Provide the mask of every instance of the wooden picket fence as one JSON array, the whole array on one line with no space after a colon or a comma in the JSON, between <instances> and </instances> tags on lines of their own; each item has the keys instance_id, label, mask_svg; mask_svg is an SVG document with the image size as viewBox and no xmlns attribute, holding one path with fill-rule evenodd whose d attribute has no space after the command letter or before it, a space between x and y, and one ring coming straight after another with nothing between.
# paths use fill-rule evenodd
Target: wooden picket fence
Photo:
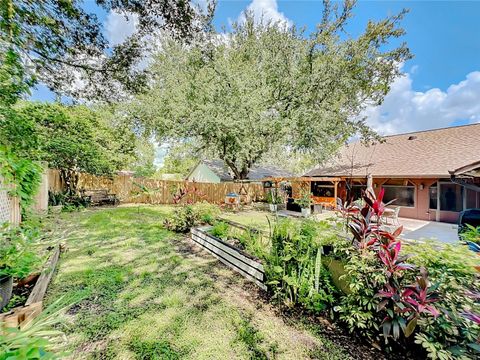
<instances>
[{"instance_id":1,"label":"wooden picket fence","mask_svg":"<svg viewBox=\"0 0 480 360\"><path fill-rule=\"evenodd\" d=\"M96 176L89 174L82 173L79 175L78 190L108 190L110 194L114 194L119 198L122 203L174 204L173 195L180 189L187 189L189 194L184 198L193 202L206 201L210 203L221 204L225 202L225 197L228 193L232 193L240 194L243 202L248 203L262 199L264 197L263 186L259 183L236 183L232 182L218 183L201 183L185 181L180 181L160 180L145 178L135 178L129 175L116 175L111 177L101 176ZM64 186L61 181L59 171L52 169L48 169L48 178L49 190L53 192L60 192L64 190Z\"/></svg>"}]
</instances>

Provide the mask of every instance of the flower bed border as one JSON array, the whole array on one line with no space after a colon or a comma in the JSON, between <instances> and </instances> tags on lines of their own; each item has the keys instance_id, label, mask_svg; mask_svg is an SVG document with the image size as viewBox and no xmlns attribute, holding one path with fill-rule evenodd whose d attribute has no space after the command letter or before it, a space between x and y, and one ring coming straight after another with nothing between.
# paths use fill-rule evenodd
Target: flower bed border
<instances>
[{"instance_id":1,"label":"flower bed border","mask_svg":"<svg viewBox=\"0 0 480 360\"><path fill-rule=\"evenodd\" d=\"M3 322L5 327L22 327L23 324L29 322L39 315L40 315L43 309L43 300L48 286L51 280L60 256L61 249L61 245L57 245L45 264L40 275L37 280L34 287L27 300L25 305L17 307L7 312L0 314L0 322Z\"/></svg>"},{"instance_id":2,"label":"flower bed border","mask_svg":"<svg viewBox=\"0 0 480 360\"><path fill-rule=\"evenodd\" d=\"M212 226L204 226L191 229L191 237L194 242L209 252L223 263L249 280L253 282L261 288L266 290L265 279L265 273L264 268L259 259L216 237L208 234L208 230L210 230Z\"/></svg>"}]
</instances>

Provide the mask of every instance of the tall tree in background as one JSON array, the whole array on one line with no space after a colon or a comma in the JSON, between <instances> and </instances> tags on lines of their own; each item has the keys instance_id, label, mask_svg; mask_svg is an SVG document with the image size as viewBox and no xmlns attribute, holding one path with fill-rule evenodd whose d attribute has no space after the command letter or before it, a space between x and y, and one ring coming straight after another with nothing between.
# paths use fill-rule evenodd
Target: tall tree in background
<instances>
[{"instance_id":1,"label":"tall tree in background","mask_svg":"<svg viewBox=\"0 0 480 360\"><path fill-rule=\"evenodd\" d=\"M82 1L74 0L67 1L47 0L1 0L0 5L0 96L0 100L25 91L39 79L56 92L66 95L92 100L115 100L117 95L123 93L135 93L142 90L146 81L145 72L137 67L144 54L145 38L166 31L178 41L189 42L208 25L213 13L214 3L209 4L205 11L185 0L166 0L148 1L126 0L95 0L98 6L123 14L138 17L137 31L123 43L111 48L102 33L102 27L96 16L85 11ZM4 81L7 75L9 81Z\"/></svg>"},{"instance_id":2,"label":"tall tree in background","mask_svg":"<svg viewBox=\"0 0 480 360\"><path fill-rule=\"evenodd\" d=\"M129 110L143 125L156 131L159 140L186 139L193 141L202 149L224 160L238 180L246 178L252 166L274 149L286 148L290 151L303 151L314 155L320 161L331 155L352 135L359 133L367 140L374 136L359 115L367 104L380 104L394 79L400 75L398 64L411 57L405 44L387 51L390 39L401 37L405 33L399 24L405 12L378 22L370 21L362 34L355 39L343 31L353 13L354 1L345 1L342 7L325 2L322 19L313 33L308 37L293 27L288 29L281 23L255 23L252 15L247 15L244 23L234 24L233 33L223 36L213 34L208 42L194 43L188 47L172 39L165 41L150 70L154 75L152 88L147 94L138 96Z\"/></svg>"}]
</instances>

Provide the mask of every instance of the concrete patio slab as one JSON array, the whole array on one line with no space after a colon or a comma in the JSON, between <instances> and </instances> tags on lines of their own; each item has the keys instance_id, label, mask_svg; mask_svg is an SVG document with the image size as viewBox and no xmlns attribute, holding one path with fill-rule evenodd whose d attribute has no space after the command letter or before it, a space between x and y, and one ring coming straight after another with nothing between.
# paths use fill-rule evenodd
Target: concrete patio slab
<instances>
[{"instance_id":1,"label":"concrete patio slab","mask_svg":"<svg viewBox=\"0 0 480 360\"><path fill-rule=\"evenodd\" d=\"M416 240L435 239L441 242L454 244L459 242L457 232L458 226L454 224L448 223L437 222L417 220L415 219L399 218L399 222L404 226L404 230L401 236L401 238L412 240Z\"/></svg>"}]
</instances>

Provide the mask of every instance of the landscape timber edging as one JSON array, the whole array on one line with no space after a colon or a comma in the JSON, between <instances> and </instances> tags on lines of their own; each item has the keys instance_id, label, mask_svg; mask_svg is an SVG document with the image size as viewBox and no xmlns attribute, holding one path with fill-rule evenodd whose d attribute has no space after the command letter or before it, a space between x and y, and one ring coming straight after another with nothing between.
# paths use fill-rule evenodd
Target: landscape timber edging
<instances>
[{"instance_id":1,"label":"landscape timber edging","mask_svg":"<svg viewBox=\"0 0 480 360\"><path fill-rule=\"evenodd\" d=\"M259 260L228 243L208 233L210 226L191 228L191 237L194 242L209 252L223 263L257 285L264 290L266 290L265 279L265 273L263 265Z\"/></svg>"},{"instance_id":2,"label":"landscape timber edging","mask_svg":"<svg viewBox=\"0 0 480 360\"><path fill-rule=\"evenodd\" d=\"M43 309L43 300L48 286L51 280L60 256L61 249L61 245L56 245L54 250L47 260L40 275L37 280L34 287L27 300L25 305L14 308L7 312L0 314L0 322L6 327L22 327L23 324L29 322L39 315L40 315Z\"/></svg>"}]
</instances>

